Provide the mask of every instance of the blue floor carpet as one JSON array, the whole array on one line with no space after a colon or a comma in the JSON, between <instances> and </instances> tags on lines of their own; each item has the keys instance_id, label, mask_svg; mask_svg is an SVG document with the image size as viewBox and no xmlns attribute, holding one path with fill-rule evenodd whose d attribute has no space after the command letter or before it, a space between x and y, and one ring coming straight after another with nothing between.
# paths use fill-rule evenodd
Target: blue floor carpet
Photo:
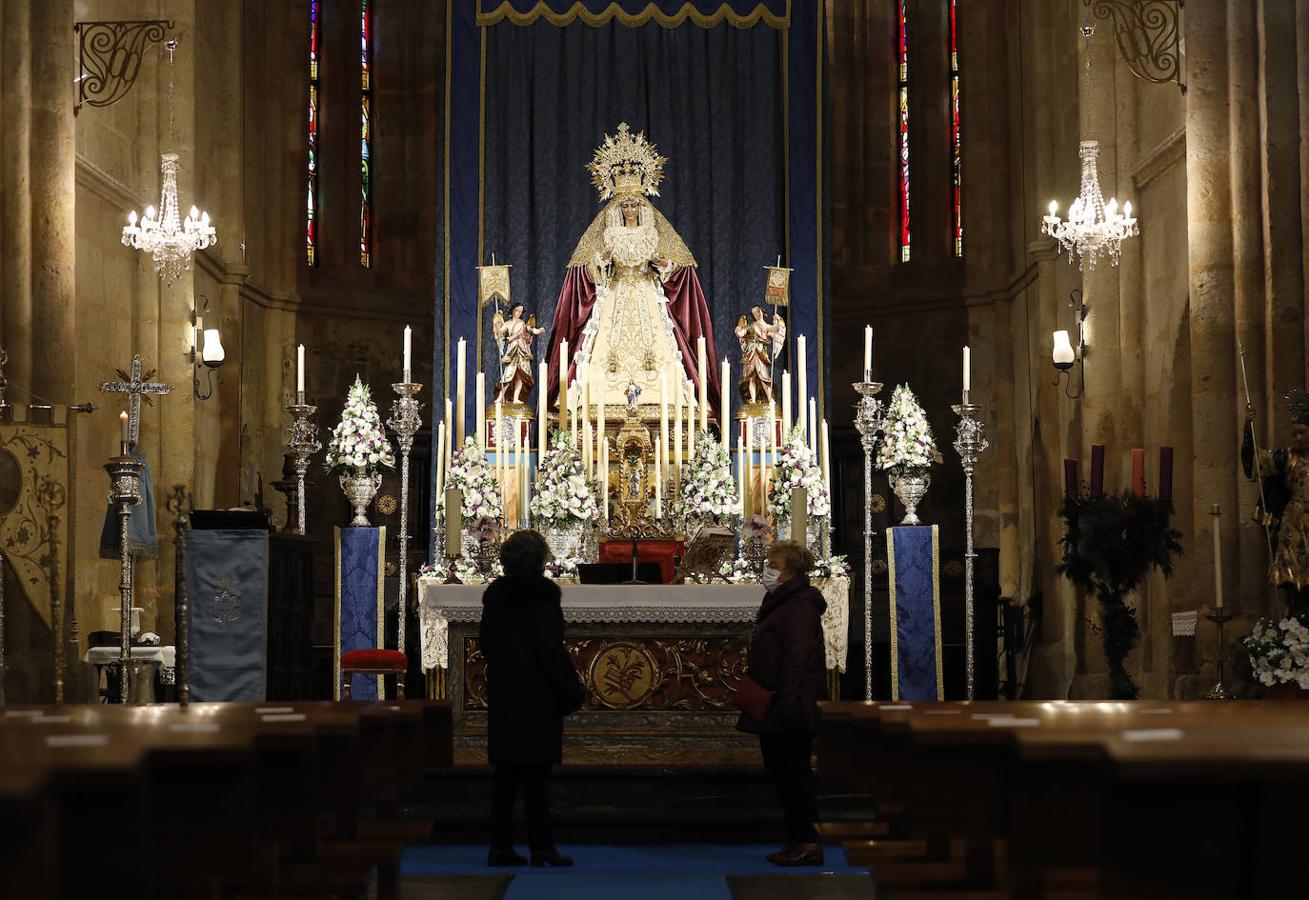
<instances>
[{"instance_id":1,"label":"blue floor carpet","mask_svg":"<svg viewBox=\"0 0 1309 900\"><path fill-rule=\"evenodd\" d=\"M784 870L771 865L763 855L777 847L773 845L688 845L605 846L601 845L562 846L560 850L573 856L577 864L572 869L516 869L490 870L485 866L487 847L480 845L428 845L406 849L400 874L416 876L480 873L499 871L515 873L504 900L553 900L557 898L618 897L629 900L732 900L727 875L780 874L813 875L822 872L845 874L866 873L868 869L849 866L840 847L826 847L827 863L824 867Z\"/></svg>"}]
</instances>

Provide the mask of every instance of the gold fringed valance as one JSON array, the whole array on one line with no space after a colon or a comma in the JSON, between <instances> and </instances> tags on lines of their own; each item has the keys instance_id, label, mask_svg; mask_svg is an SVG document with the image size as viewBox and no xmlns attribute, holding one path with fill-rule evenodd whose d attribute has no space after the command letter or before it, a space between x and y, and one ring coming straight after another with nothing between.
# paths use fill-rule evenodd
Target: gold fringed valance
<instances>
[{"instance_id":1,"label":"gold fringed valance","mask_svg":"<svg viewBox=\"0 0 1309 900\"><path fill-rule=\"evenodd\" d=\"M679 27L688 21L701 28L713 28L725 22L734 27L744 29L762 23L775 29L785 29L791 27L790 1L785 14L779 15L769 10L765 4L760 3L748 14L737 13L728 2L723 4L712 14L701 13L692 3L686 3L675 13L666 13L652 2L641 13L628 13L622 10L618 3L611 3L600 13L591 12L582 2L577 2L564 12L555 12L545 0L539 0L532 9L526 12L518 12L509 0L505 0L491 12L477 12L477 26L490 26L506 21L519 26L530 25L543 18L552 25L563 27L578 21L592 27L599 27L615 21L626 27L640 27L652 21L665 28Z\"/></svg>"}]
</instances>

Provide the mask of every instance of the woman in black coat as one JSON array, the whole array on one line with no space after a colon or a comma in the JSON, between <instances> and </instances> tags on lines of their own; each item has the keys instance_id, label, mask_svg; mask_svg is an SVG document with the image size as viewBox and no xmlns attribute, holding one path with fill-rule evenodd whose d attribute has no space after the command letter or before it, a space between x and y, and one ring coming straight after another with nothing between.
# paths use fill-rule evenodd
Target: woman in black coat
<instances>
[{"instance_id":1,"label":"woman in black coat","mask_svg":"<svg viewBox=\"0 0 1309 900\"><path fill-rule=\"evenodd\" d=\"M768 589L758 612L748 655L748 675L773 695L762 722L741 714L737 728L759 735L763 762L785 813L787 845L767 858L781 866L822 865L823 851L817 835L817 785L810 763L818 720L818 701L824 696L826 679L824 641L820 619L827 605L819 590L811 585L807 573L815 564L813 553L796 541L779 541L770 546L768 566L761 581Z\"/></svg>"},{"instance_id":2,"label":"woman in black coat","mask_svg":"<svg viewBox=\"0 0 1309 900\"><path fill-rule=\"evenodd\" d=\"M506 575L489 584L484 594L478 644L487 663L488 761L495 767L489 866L525 865L528 861L512 848L513 810L518 791L522 790L532 866L571 866L572 860L556 851L551 831L548 797L551 766L562 762L563 717L580 708L585 691L563 643L564 627L558 586L542 575L548 552L544 539L536 531L524 530L512 534L502 546L500 555Z\"/></svg>"}]
</instances>

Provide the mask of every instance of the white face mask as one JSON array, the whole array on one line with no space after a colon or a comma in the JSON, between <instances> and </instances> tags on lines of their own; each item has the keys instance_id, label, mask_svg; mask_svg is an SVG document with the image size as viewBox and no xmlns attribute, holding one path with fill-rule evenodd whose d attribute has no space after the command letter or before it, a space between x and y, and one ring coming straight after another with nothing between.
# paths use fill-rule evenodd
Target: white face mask
<instances>
[{"instance_id":1,"label":"white face mask","mask_svg":"<svg viewBox=\"0 0 1309 900\"><path fill-rule=\"evenodd\" d=\"M781 572L777 568L769 567L764 569L760 577L760 582L767 590L771 590L777 586Z\"/></svg>"}]
</instances>

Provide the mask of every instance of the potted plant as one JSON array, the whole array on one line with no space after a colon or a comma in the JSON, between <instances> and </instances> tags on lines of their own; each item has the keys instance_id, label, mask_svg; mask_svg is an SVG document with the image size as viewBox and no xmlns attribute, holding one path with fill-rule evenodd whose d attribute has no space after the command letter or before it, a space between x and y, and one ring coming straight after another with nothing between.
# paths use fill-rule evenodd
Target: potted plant
<instances>
[{"instance_id":1,"label":"potted plant","mask_svg":"<svg viewBox=\"0 0 1309 900\"><path fill-rule=\"evenodd\" d=\"M384 432L382 423L369 389L358 376L348 393L341 420L332 433L326 453L325 462L328 471L338 470L342 488L353 509L352 527L368 527L367 509L380 487L382 478L381 467L393 468L395 463L394 452Z\"/></svg>"},{"instance_id":2,"label":"potted plant","mask_svg":"<svg viewBox=\"0 0 1309 900\"><path fill-rule=\"evenodd\" d=\"M902 384L895 388L882 425L882 434L877 457L878 467L888 472L890 486L906 510L902 525L921 525L916 509L930 484L930 466L943 460L935 445L931 429L924 412L910 388Z\"/></svg>"}]
</instances>

